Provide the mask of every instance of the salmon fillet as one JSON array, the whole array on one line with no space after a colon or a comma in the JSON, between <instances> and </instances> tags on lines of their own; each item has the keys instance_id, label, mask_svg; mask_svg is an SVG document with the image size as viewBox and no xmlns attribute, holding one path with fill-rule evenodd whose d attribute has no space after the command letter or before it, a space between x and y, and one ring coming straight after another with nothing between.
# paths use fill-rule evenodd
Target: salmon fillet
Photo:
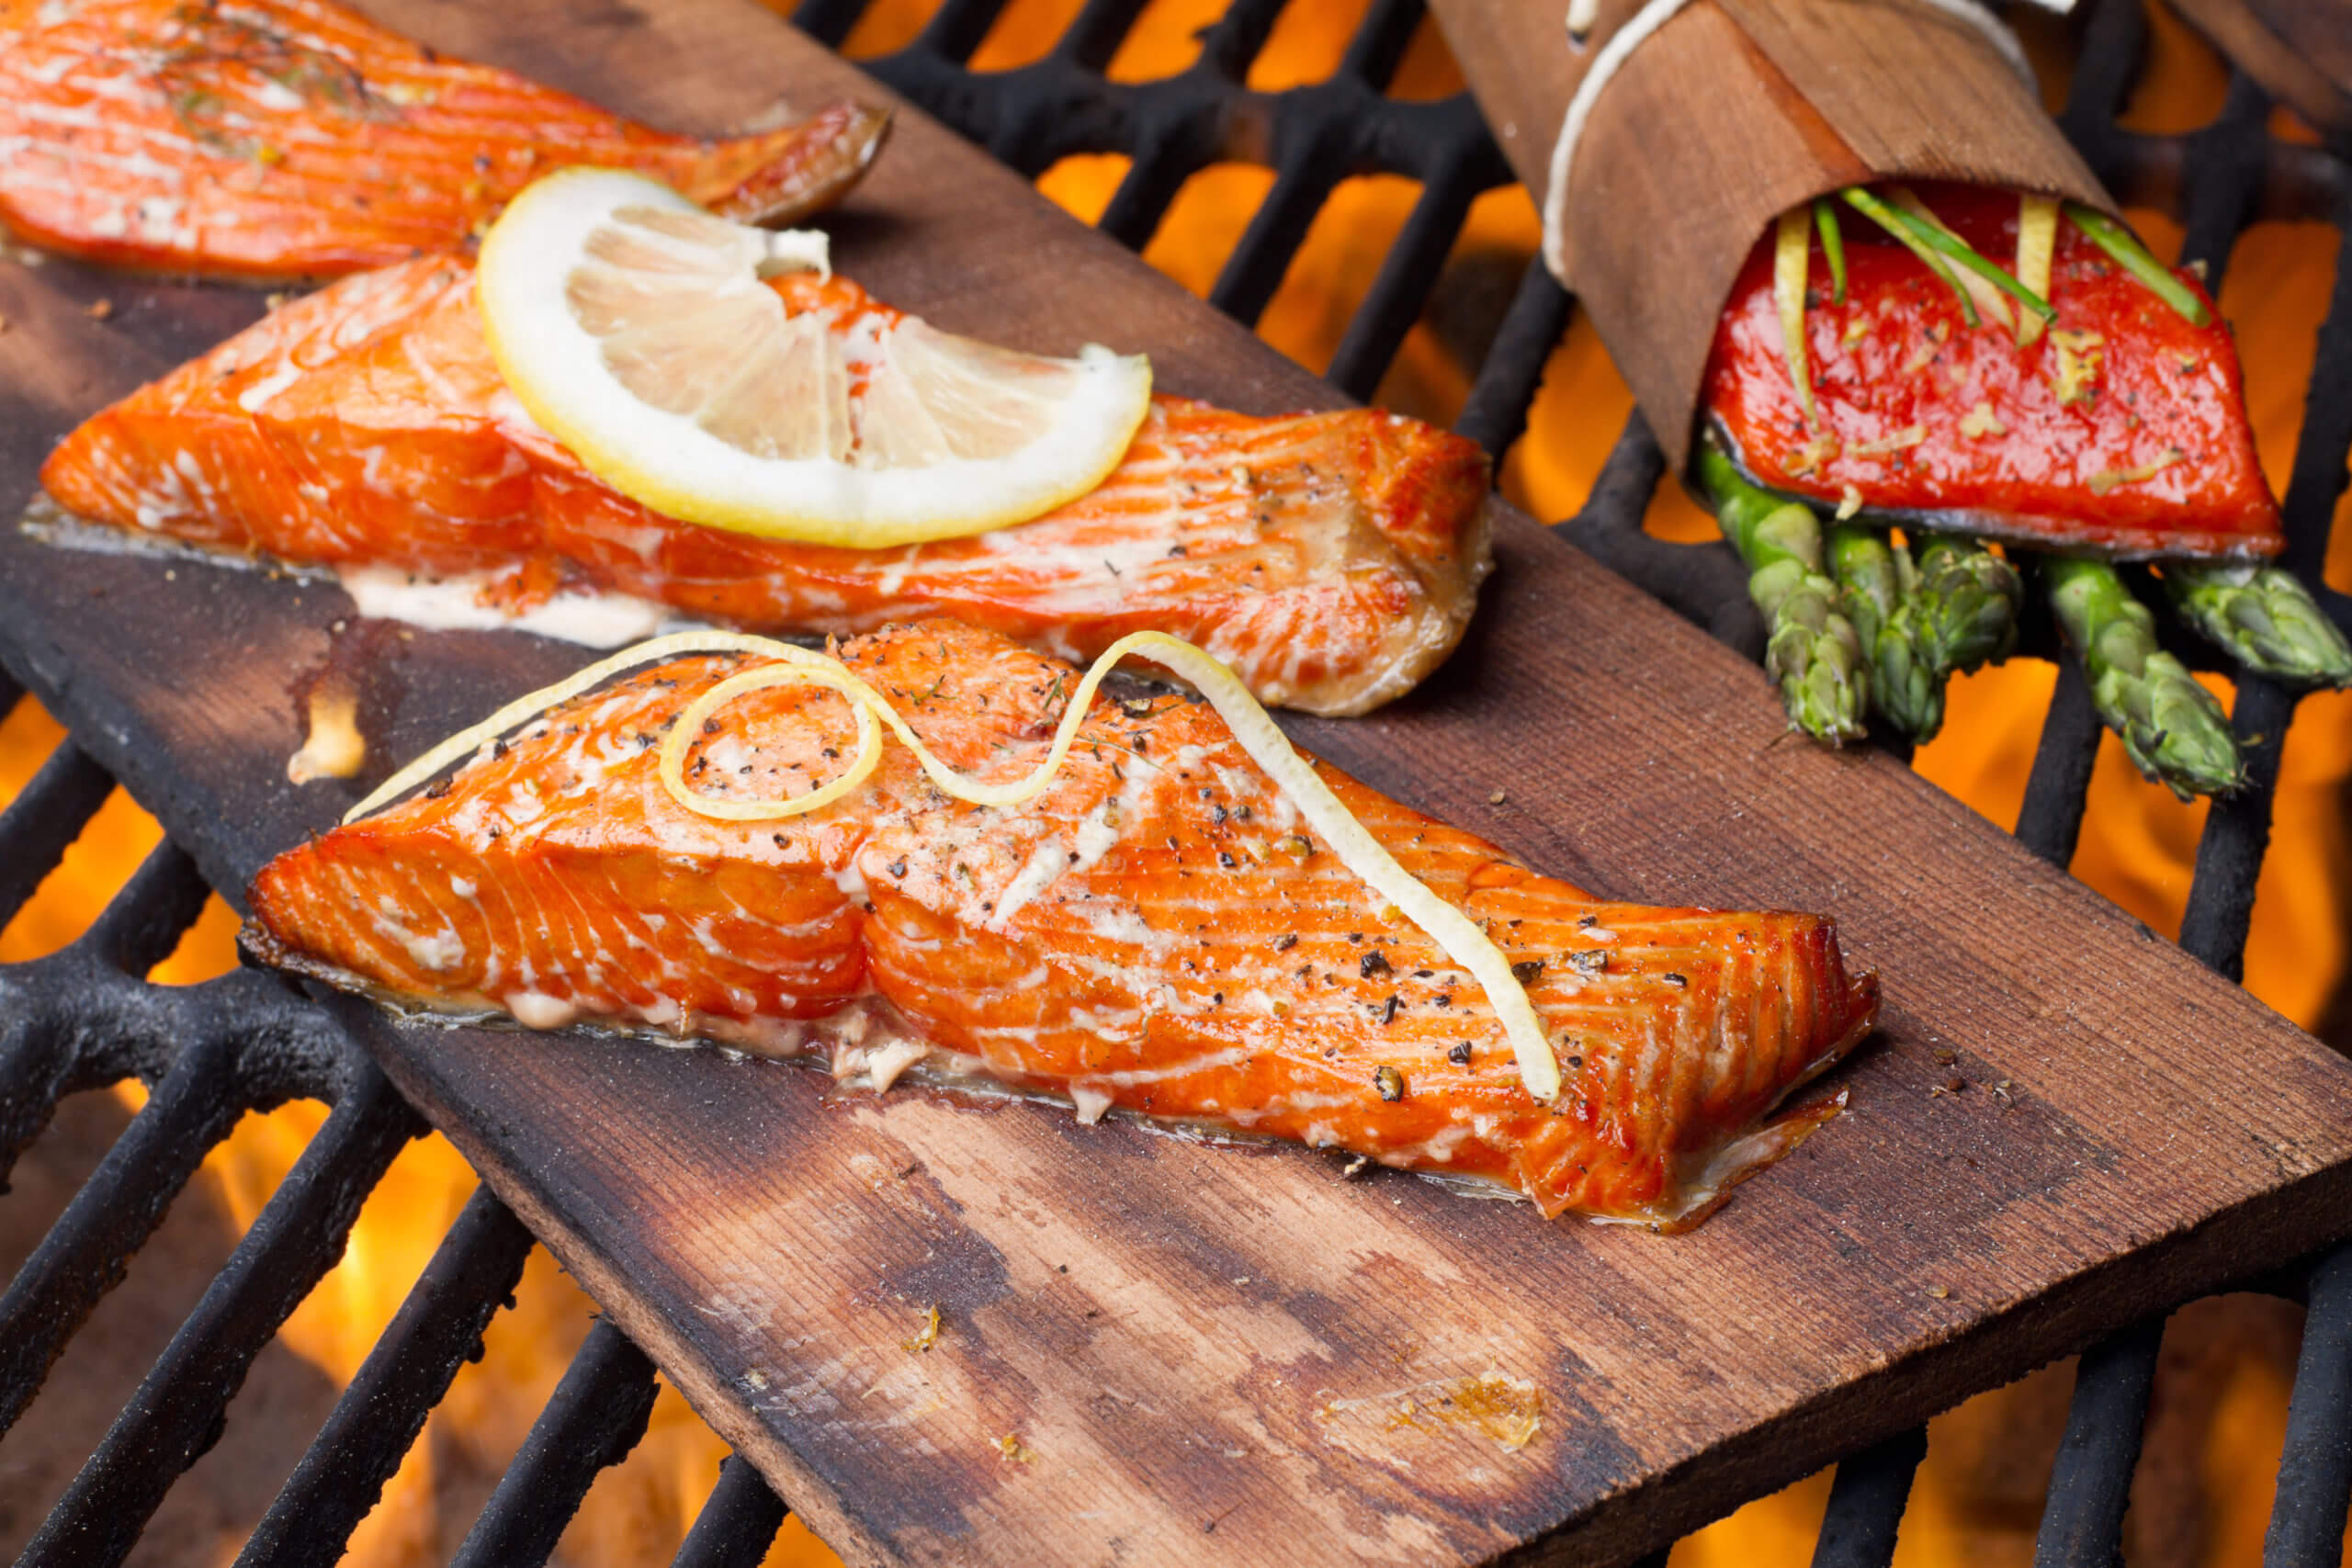
<instances>
[{"instance_id":1,"label":"salmon fillet","mask_svg":"<svg viewBox=\"0 0 2352 1568\"><path fill-rule=\"evenodd\" d=\"M1088 1122L1108 1110L1362 1154L1389 1166L1498 1185L1561 1212L1672 1227L1696 1222L1743 1176L1779 1156L1831 1112L1818 1106L1767 1125L1777 1103L1867 1033L1876 1018L1876 977L1848 976L1832 922L1812 915L1648 908L1599 899L1322 766L1323 778L1408 870L1485 926L1519 968L1565 1072L1555 1105L1530 1098L1484 992L1338 861L1204 704L1180 694L1098 696L1063 770L1045 794L1012 809L978 809L940 795L898 746L858 790L820 811L779 821L722 822L684 808L658 781L658 739L686 705L744 661L704 657L664 665L553 710L421 795L287 852L252 884L247 942L259 956L427 1010L505 1013L537 1029L584 1021L669 1036L714 1038L768 1055L820 1055L842 1080L880 1089L908 1070L1067 1098ZM1001 782L1035 766L1078 680L1071 666L956 622L935 621L852 640L839 651L951 765ZM686 773L703 794L760 797L798 793L839 770L852 726L841 699L808 687L767 687L718 712L694 736Z\"/></svg>"},{"instance_id":2,"label":"salmon fillet","mask_svg":"<svg viewBox=\"0 0 2352 1568\"><path fill-rule=\"evenodd\" d=\"M802 122L751 135L710 140L658 132L503 72L446 59L326 0L0 0L0 223L24 241L107 264L261 280L334 276L460 242L484 226L524 185L560 165L585 164L639 171L741 221L783 222L829 205L857 181L885 134L887 114L842 103Z\"/></svg>"},{"instance_id":3,"label":"salmon fillet","mask_svg":"<svg viewBox=\"0 0 2352 1568\"><path fill-rule=\"evenodd\" d=\"M2049 284L2056 322L2028 347L1994 325L1969 328L1952 289L1874 223L1846 224L1847 299L1832 299L1826 256L1815 261L1804 333L1818 423L1807 422L1791 376L1774 289L1772 235L1749 254L1720 321L1705 383L1708 412L1750 474L1765 487L1834 505L1849 495L1892 519L2080 553L2116 557L2272 558L2285 547L2280 515L2259 466L2233 338L2195 273L2176 268L2175 276L2208 306L2210 320L2195 326L2116 264L2072 222L2060 224ZM2006 262L2017 254L2018 197L1984 187L1930 184L1921 193L1934 212L1983 254Z\"/></svg>"},{"instance_id":4,"label":"salmon fillet","mask_svg":"<svg viewBox=\"0 0 2352 1568\"><path fill-rule=\"evenodd\" d=\"M1456 645L1487 569L1487 461L1475 442L1371 410L1259 418L1159 397L1122 464L1097 491L1029 524L968 538L871 552L756 538L667 519L611 489L530 419L502 382L473 304L471 259L446 252L348 279L292 304L84 423L47 460L42 479L58 503L87 519L306 565L390 567L423 575L498 574L481 592L515 610L567 586L621 592L705 618L767 631L849 635L925 615L950 615L1069 657L1090 657L1131 630L1161 629L1204 647L1237 670L1262 701L1324 714L1359 713L1409 690ZM775 279L793 308L885 313L852 282Z\"/></svg>"}]
</instances>

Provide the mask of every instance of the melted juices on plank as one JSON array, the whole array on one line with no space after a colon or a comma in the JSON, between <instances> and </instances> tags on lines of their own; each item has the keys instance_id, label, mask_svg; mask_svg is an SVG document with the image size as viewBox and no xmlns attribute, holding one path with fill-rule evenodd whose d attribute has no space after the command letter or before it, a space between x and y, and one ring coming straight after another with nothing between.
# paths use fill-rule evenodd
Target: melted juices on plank
<instances>
[{"instance_id":1,"label":"melted juices on plank","mask_svg":"<svg viewBox=\"0 0 2352 1568\"><path fill-rule=\"evenodd\" d=\"M702 658L663 666L552 712L440 787L281 855L251 890L260 950L436 1007L500 1009L536 1027L588 1018L784 1053L826 1040L841 1063L838 1021L880 1005L907 1030L854 1068L880 1082L939 1052L953 1069L1069 1099L1087 1118L1110 1110L1358 1152L1396 1167L1498 1184L1559 1212L1670 1224L1692 1219L1819 1122L1812 1112L1758 1131L1773 1106L1867 1032L1876 1014L1875 979L1847 975L1830 921L1811 915L1646 908L1599 900L1326 769L1334 790L1408 869L1484 926L1521 969L1567 1079L1556 1106L1531 1100L1482 992L1321 846L1208 707L1182 696L1098 701L1065 768L1044 795L1008 811L974 807L940 796L900 747L854 795L803 818L736 825L690 812L659 784L654 757L665 723L739 661ZM1017 777L1038 761L1077 672L955 622L933 622L858 638L841 652L944 758L989 780ZM703 793L763 797L797 793L839 769L851 727L840 699L804 687L751 693L694 737L688 779Z\"/></svg>"}]
</instances>

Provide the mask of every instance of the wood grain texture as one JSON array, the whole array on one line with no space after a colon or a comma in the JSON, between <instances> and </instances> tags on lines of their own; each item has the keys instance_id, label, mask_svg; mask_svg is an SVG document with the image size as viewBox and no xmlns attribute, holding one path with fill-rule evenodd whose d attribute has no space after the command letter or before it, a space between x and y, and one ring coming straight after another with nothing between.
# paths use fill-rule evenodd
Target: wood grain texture
<instances>
[{"instance_id":1,"label":"wood grain texture","mask_svg":"<svg viewBox=\"0 0 2352 1568\"><path fill-rule=\"evenodd\" d=\"M1640 0L1602 0L1594 33L1580 49L1565 34L1565 3L1521 0L1430 0L1430 6L1511 163L1545 213L1551 267L1581 301L1678 471L1683 466L1718 316L1746 256L1781 212L1826 192L1880 178L1947 179L2054 194L2109 209L2112 202L2012 69L1977 29L1925 4L1901 0L1696 0L1633 51L1594 103L1566 181L1550 188L1554 146L1572 98L1611 37L1641 9Z\"/></svg>"},{"instance_id":2,"label":"wood grain texture","mask_svg":"<svg viewBox=\"0 0 2352 1568\"><path fill-rule=\"evenodd\" d=\"M1838 1075L1855 1108L1687 1238L1564 1224L1301 1151L1213 1147L1027 1102L968 1106L917 1091L847 1098L808 1070L596 1037L398 1026L356 1002L342 1005L387 1067L710 1419L853 1563L1616 1562L2173 1300L2352 1231L2352 1067L1885 758L1791 744L1760 674L1521 515L1500 524L1500 565L1465 648L1420 694L1368 719L1289 726L1305 742L1404 800L1493 836L1540 866L1611 894L1658 901L1826 908L1886 983L1887 1031ZM521 636L386 631L367 719L375 756L361 779L298 788L285 782L300 678L325 660L349 604L335 589L254 570L65 549L0 535L0 653L226 887L339 813L394 761L584 657ZM834 225L844 271L948 326L1049 350L1096 338L1151 352L1166 389L1260 410L1336 402L1336 396L935 127L910 114L865 190ZM432 42L521 68L660 123L719 126L792 95L881 91L736 0L673 0L655 12L546 0L385 0L378 14ZM0 263L0 505L27 496L40 453L76 419L258 302ZM1491 1373L1540 1392L1542 1429L1516 1452L1445 1412L1443 1394ZM928 1352L906 1348L933 1303L944 1327Z\"/></svg>"}]
</instances>

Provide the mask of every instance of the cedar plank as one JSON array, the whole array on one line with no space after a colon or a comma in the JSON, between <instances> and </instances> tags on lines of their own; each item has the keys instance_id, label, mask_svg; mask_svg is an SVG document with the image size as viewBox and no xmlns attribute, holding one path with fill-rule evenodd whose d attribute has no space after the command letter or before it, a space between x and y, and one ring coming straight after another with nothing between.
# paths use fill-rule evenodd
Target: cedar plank
<instances>
[{"instance_id":1,"label":"cedar plank","mask_svg":"<svg viewBox=\"0 0 2352 1568\"><path fill-rule=\"evenodd\" d=\"M1791 743L1757 671L1508 508L1498 572L1466 649L1422 694L1365 720L1291 725L1305 742L1414 804L1490 834L1541 866L1628 897L1828 908L1887 984L1888 1030L1839 1076L1856 1108L1688 1238L1559 1224L1385 1173L1341 1182L1336 1161L1301 1152L1209 1147L1027 1103L970 1108L916 1092L841 1100L812 1073L591 1037L396 1026L355 1003L342 1009L390 1072L695 1402L851 1562L1481 1561L1522 1549L1532 1560L1603 1563L1642 1550L2169 1301L2282 1260L2352 1229L2352 1067L1887 759ZM13 535L0 540L0 654L227 887L370 784L287 784L298 676L323 660L346 604L334 589L218 568L52 550ZM881 295L953 328L1049 351L1094 338L1151 351L1163 388L1257 410L1337 403L1337 396L911 110L836 229L841 264ZM377 14L436 45L503 62L662 123L713 129L792 96L888 96L764 14L728 0L590 6L400 0ZM39 456L77 417L259 309L253 297L0 263L0 502L26 496ZM583 656L518 636L424 633L389 640L372 773ZM1535 1381L1546 1401L1543 1433L1516 1455L1462 1428L1391 1424L1408 1392L1492 1371ZM902 1348L934 1300L947 1328L926 1355ZM1977 1088L1931 1099L1942 1047ZM1012 1432L1038 1456L1020 1465L992 1446Z\"/></svg>"}]
</instances>

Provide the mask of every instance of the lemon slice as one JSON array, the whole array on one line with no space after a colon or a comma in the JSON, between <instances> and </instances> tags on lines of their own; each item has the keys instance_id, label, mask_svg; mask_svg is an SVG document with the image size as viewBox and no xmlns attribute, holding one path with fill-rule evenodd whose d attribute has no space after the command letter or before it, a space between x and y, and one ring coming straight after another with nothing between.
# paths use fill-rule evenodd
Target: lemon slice
<instances>
[{"instance_id":1,"label":"lemon slice","mask_svg":"<svg viewBox=\"0 0 2352 1568\"><path fill-rule=\"evenodd\" d=\"M483 240L476 285L487 340L506 383L527 412L606 483L666 515L719 529L825 545L876 548L974 534L1033 519L1095 488L1121 460L1149 405L1149 362L1090 344L1073 360L1026 355L951 334L872 301L853 285L791 275L830 276L822 233L752 230L717 218L660 184L628 173L575 168L536 182L507 208Z\"/></svg>"}]
</instances>

